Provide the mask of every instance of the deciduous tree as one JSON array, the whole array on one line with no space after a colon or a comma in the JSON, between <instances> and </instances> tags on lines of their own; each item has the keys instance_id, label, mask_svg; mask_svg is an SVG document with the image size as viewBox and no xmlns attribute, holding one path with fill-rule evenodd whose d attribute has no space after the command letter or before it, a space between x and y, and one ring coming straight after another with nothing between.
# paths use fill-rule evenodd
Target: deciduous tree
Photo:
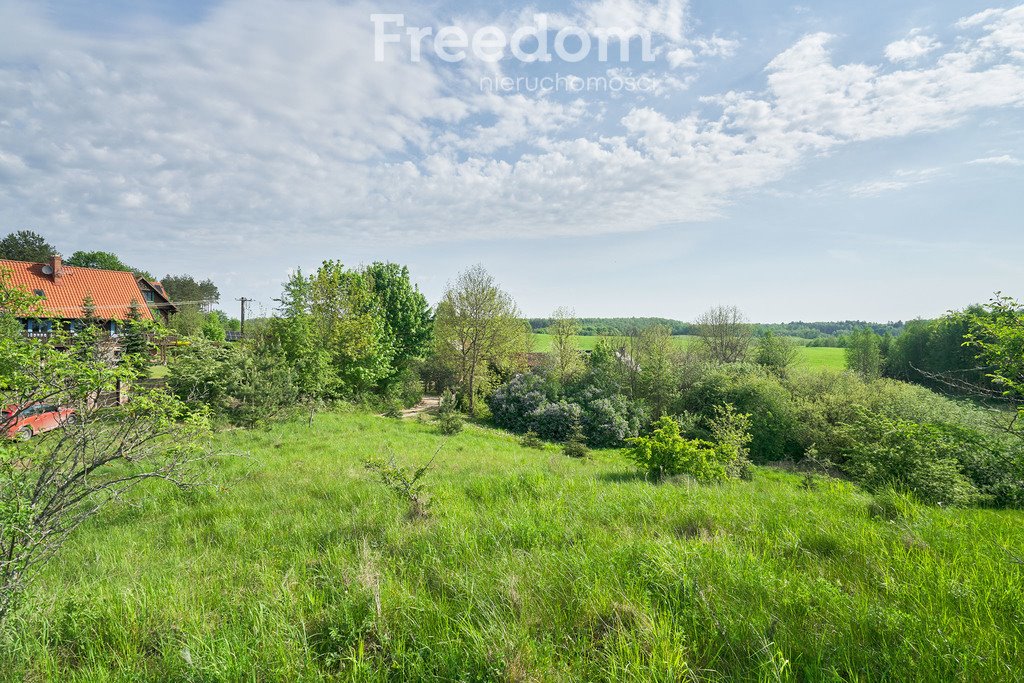
<instances>
[{"instance_id":1,"label":"deciduous tree","mask_svg":"<svg viewBox=\"0 0 1024 683\"><path fill-rule=\"evenodd\" d=\"M453 284L449 285L437 309L435 324L435 350L439 357L456 373L458 385L472 415L474 410L477 393L489 378L492 368L512 365L527 352L529 340L529 330L512 297L501 289L490 274L479 264L461 273Z\"/></svg>"},{"instance_id":2,"label":"deciduous tree","mask_svg":"<svg viewBox=\"0 0 1024 683\"><path fill-rule=\"evenodd\" d=\"M746 358L752 339L752 329L742 312L735 306L719 305L708 310L696 322L698 333L702 347L712 361L720 363L733 363L742 361Z\"/></svg>"}]
</instances>

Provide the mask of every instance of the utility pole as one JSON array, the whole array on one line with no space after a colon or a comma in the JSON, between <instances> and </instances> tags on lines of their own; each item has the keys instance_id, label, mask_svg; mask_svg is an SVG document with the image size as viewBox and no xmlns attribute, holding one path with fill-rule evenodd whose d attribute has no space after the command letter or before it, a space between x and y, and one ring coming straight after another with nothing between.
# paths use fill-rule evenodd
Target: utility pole
<instances>
[{"instance_id":1,"label":"utility pole","mask_svg":"<svg viewBox=\"0 0 1024 683\"><path fill-rule=\"evenodd\" d=\"M240 335L244 336L244 331L246 316L246 305L253 300L243 297L235 300L240 302L241 313L240 320Z\"/></svg>"}]
</instances>

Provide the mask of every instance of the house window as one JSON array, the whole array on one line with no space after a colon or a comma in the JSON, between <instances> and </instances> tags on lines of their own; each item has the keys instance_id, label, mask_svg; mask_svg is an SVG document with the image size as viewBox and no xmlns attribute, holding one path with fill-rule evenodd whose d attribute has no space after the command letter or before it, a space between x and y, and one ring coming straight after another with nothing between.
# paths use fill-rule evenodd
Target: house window
<instances>
[{"instance_id":1,"label":"house window","mask_svg":"<svg viewBox=\"0 0 1024 683\"><path fill-rule=\"evenodd\" d=\"M38 297L43 297L45 296L45 292L41 289L33 289L33 294Z\"/></svg>"},{"instance_id":2,"label":"house window","mask_svg":"<svg viewBox=\"0 0 1024 683\"><path fill-rule=\"evenodd\" d=\"M155 292L147 290L142 293L146 302L151 303L155 303Z\"/></svg>"}]
</instances>

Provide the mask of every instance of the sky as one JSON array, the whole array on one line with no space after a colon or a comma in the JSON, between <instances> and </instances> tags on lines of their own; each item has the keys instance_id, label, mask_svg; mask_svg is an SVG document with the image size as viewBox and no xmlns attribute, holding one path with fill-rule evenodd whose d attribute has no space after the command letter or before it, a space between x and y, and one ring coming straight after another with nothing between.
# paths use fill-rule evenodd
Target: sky
<instances>
[{"instance_id":1,"label":"sky","mask_svg":"<svg viewBox=\"0 0 1024 683\"><path fill-rule=\"evenodd\" d=\"M233 313L238 296L255 299L250 315L269 314L288 274L332 258L353 266L382 260L403 263L432 303L459 271L478 262L490 271L529 317L566 305L582 316L661 316L690 321L714 304L735 304L756 322L857 319L883 322L933 316L1003 293L1024 295L1024 4L963 0L768 3L751 0L609 0L524 3L290 0L233 0L209 3L174 0L0 0L0 232L35 229L63 252L104 249L158 275L185 273L214 280L222 290L221 308ZM536 26L543 15L550 61L522 59L541 47L531 38L490 58L469 49L459 62L428 37L414 45L405 29L463 29L470 40L490 27L507 37ZM624 60L614 39L604 60L595 44L614 27L648 36L646 55L638 37Z\"/></svg>"}]
</instances>

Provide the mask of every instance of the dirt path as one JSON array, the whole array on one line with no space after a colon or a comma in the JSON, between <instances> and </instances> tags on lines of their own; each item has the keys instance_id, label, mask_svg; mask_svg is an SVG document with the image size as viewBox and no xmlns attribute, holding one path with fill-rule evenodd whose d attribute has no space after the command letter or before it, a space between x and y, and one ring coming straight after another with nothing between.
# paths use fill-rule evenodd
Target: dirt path
<instances>
[{"instance_id":1,"label":"dirt path","mask_svg":"<svg viewBox=\"0 0 1024 683\"><path fill-rule=\"evenodd\" d=\"M412 407L402 411L401 415L403 419L414 418L423 413L428 412L435 412L439 409L440 403L440 396L424 396L420 403Z\"/></svg>"}]
</instances>

